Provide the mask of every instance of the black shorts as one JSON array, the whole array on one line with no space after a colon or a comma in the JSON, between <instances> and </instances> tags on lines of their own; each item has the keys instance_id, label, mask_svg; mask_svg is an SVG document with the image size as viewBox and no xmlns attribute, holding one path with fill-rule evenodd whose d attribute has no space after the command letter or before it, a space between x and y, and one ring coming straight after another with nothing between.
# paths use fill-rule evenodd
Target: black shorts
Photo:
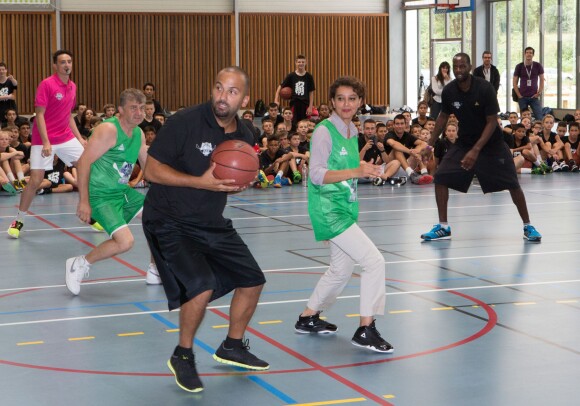
<instances>
[{"instance_id":1,"label":"black shorts","mask_svg":"<svg viewBox=\"0 0 580 406\"><path fill-rule=\"evenodd\" d=\"M245 288L263 285L266 281L263 273L246 245L233 227L229 219L218 225L187 225L166 219L143 220L143 228L162 281L168 301L169 311L178 308L204 291L213 290L210 301L219 298L239 287Z\"/></svg>"},{"instance_id":2,"label":"black shorts","mask_svg":"<svg viewBox=\"0 0 580 406\"><path fill-rule=\"evenodd\" d=\"M498 142L487 146L480 153L473 169L468 171L464 170L461 166L461 161L465 155L472 148L467 146L460 146L456 144L451 145L449 149L444 156L434 176L434 182L448 187L455 190L466 193L471 185L474 176L476 174L483 193L488 193L506 190L516 189L520 187L512 155L507 145L503 142Z\"/></svg>"}]
</instances>

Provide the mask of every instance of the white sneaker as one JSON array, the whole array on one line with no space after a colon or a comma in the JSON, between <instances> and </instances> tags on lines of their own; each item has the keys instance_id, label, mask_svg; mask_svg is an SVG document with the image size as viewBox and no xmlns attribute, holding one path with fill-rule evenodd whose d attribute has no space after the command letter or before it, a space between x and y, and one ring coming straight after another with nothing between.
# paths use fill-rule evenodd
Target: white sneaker
<instances>
[{"instance_id":1,"label":"white sneaker","mask_svg":"<svg viewBox=\"0 0 580 406\"><path fill-rule=\"evenodd\" d=\"M146 284L149 285L158 285L162 284L162 281L159 275L159 273L155 264L154 263L150 263L147 270L146 280Z\"/></svg>"},{"instance_id":2,"label":"white sneaker","mask_svg":"<svg viewBox=\"0 0 580 406\"><path fill-rule=\"evenodd\" d=\"M79 256L67 259L65 265L65 277L66 285L68 289L73 295L77 295L80 293L80 289L81 283L84 278L88 278L89 274L90 265L86 260L84 256Z\"/></svg>"}]
</instances>

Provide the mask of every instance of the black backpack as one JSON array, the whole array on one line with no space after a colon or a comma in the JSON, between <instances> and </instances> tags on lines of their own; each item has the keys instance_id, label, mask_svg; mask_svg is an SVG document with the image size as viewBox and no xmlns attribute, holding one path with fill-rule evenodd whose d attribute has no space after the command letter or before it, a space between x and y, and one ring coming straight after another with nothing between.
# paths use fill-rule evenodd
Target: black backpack
<instances>
[{"instance_id":1,"label":"black backpack","mask_svg":"<svg viewBox=\"0 0 580 406\"><path fill-rule=\"evenodd\" d=\"M266 111L266 106L263 100L264 99L258 99L255 104L254 113L254 117L263 117L265 114L267 110Z\"/></svg>"}]
</instances>

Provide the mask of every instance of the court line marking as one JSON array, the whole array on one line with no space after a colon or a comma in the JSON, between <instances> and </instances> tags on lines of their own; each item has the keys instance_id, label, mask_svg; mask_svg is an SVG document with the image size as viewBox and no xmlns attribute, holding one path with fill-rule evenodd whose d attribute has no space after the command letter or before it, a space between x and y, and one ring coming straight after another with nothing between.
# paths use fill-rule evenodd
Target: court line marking
<instances>
[{"instance_id":1,"label":"court line marking","mask_svg":"<svg viewBox=\"0 0 580 406\"><path fill-rule=\"evenodd\" d=\"M90 340L94 340L95 338L95 336L89 336L85 337L80 337L72 338L68 338L68 341L79 341Z\"/></svg>"},{"instance_id":2,"label":"court line marking","mask_svg":"<svg viewBox=\"0 0 580 406\"><path fill-rule=\"evenodd\" d=\"M548 255L569 254L580 253L580 250L565 250L561 251L556 251L534 252L521 253L486 255L458 257L417 259L393 261L385 261L385 265L420 263L436 261L450 261L476 259L486 259L540 255ZM318 265L316 266L285 268L263 270L264 273L289 272L296 271L322 269L328 268L328 265ZM141 282L146 280L136 274L135 279L117 280L104 281L84 282L83 286L102 284ZM59 285L48 285L31 287L11 288L0 289L0 292L11 292L25 290L35 290L53 288L61 288L65 286L63 283ZM430 243L437 244L435 241ZM520 286L516 284L515 286Z\"/></svg>"},{"instance_id":3,"label":"court line marking","mask_svg":"<svg viewBox=\"0 0 580 406\"><path fill-rule=\"evenodd\" d=\"M231 221L249 220L287 218L309 217L308 213L302 214L272 215L264 215L245 217L231 217ZM405 212L432 211L438 209L435 207L395 209L385 210L371 210L359 211L359 214L394 213ZM512 207L514 203L510 202L505 204L464 205L462 206L449 206L449 209L459 210L463 209L482 208L505 207ZM67 230L84 229L91 230L90 226L78 226L76 227L48 228L49 229L25 229L26 233L41 231L50 231ZM535 205L577 204L578 200L567 200L565 201L555 201L527 202L528 206ZM74 213L53 213L51 214L29 214L25 217L39 217L65 215L77 215ZM297 201L292 201L289 203L306 203L305 199ZM255 205L258 203L250 203L246 204L237 204L234 206L251 205ZM362 198L358 200L372 199L375 200L383 198L381 197L374 198ZM141 226L141 223L132 223L128 226ZM289 202L270 202L275 205ZM12 218L15 216L0 216L0 218ZM408 196L415 198L418 196ZM480 193L475 194L480 195Z\"/></svg>"},{"instance_id":4,"label":"court line marking","mask_svg":"<svg viewBox=\"0 0 580 406\"><path fill-rule=\"evenodd\" d=\"M348 403L363 402L369 400L363 397L358 398L342 399L325 401L311 402L305 403L293 404L293 406L317 406L332 405Z\"/></svg>"},{"instance_id":5,"label":"court line marking","mask_svg":"<svg viewBox=\"0 0 580 406\"><path fill-rule=\"evenodd\" d=\"M44 341L33 341L29 342L21 342L17 343L17 346L21 346L34 345L44 344Z\"/></svg>"},{"instance_id":6,"label":"court line marking","mask_svg":"<svg viewBox=\"0 0 580 406\"><path fill-rule=\"evenodd\" d=\"M385 296L409 295L429 293L452 292L486 289L493 289L511 287L532 286L575 283L580 283L580 278L573 280L566 280L507 284L497 285L487 285L447 288L426 289L409 291L393 292L386 293ZM132 312L89 316L85 316L66 318L49 319L18 322L0 323L0 327L49 323L68 321L85 320L107 318L133 316L140 315L170 313L170 310L158 310L156 311ZM304 299L299 299L278 301L258 302L259 306L309 302L307 297ZM220 305L218 306L208 306L207 310L227 309L231 305ZM336 300L351 299L358 299L361 295L350 295L346 296L339 296ZM174 312L179 312L179 309L175 309Z\"/></svg>"}]
</instances>

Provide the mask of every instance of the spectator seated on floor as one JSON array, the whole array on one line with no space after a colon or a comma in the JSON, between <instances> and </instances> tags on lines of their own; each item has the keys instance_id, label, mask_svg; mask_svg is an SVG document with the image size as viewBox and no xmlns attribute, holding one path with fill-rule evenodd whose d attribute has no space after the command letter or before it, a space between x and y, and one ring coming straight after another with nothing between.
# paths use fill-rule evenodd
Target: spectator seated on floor
<instances>
[{"instance_id":1,"label":"spectator seated on floor","mask_svg":"<svg viewBox=\"0 0 580 406\"><path fill-rule=\"evenodd\" d=\"M11 183L14 188L15 189L20 192L27 186L27 182L25 178L21 162L25 156L24 152L18 151L10 146L13 134L13 132L7 128L0 129L0 165L2 168L4 173Z\"/></svg>"}]
</instances>

